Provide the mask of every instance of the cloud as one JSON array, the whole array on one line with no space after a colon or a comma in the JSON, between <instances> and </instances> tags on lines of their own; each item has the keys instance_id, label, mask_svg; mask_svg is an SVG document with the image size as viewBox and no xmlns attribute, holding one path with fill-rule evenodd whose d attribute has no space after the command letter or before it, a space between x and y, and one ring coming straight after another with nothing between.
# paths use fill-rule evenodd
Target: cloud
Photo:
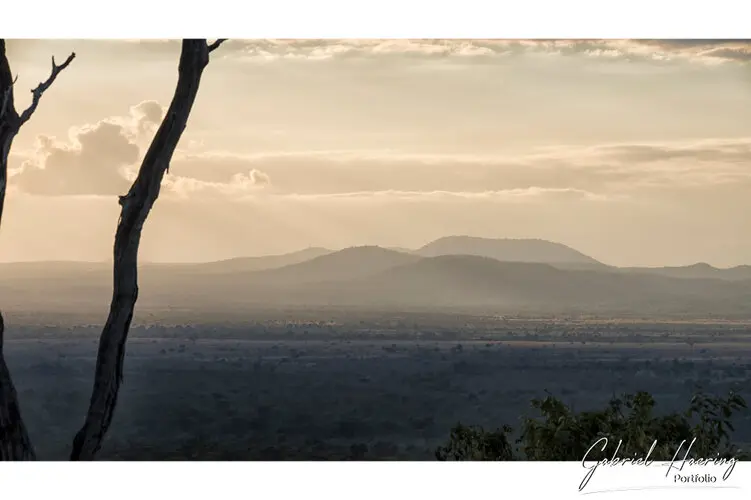
<instances>
[{"instance_id":1,"label":"cloud","mask_svg":"<svg viewBox=\"0 0 751 500\"><path fill-rule=\"evenodd\" d=\"M45 195L106 194L118 194L127 189L128 183L125 178L122 169L138 160L140 149L129 140L118 125L105 122L101 122L93 127L84 127L73 134L71 143L62 144L49 137L42 136L38 137L36 153L40 161L24 163L21 172L13 176L13 181L21 189L30 193Z\"/></svg>"},{"instance_id":2,"label":"cloud","mask_svg":"<svg viewBox=\"0 0 751 500\"><path fill-rule=\"evenodd\" d=\"M633 42L643 46L659 50L671 54L685 54L731 60L746 61L751 60L751 40L733 39L717 39L713 40L691 39L675 39L671 40L638 40Z\"/></svg>"},{"instance_id":3,"label":"cloud","mask_svg":"<svg viewBox=\"0 0 751 500\"><path fill-rule=\"evenodd\" d=\"M336 202L341 201L390 202L448 202L477 201L511 203L538 202L542 200L547 201L614 201L618 199L578 189L562 188L544 188L533 186L528 188L488 191L403 191L396 190L352 192L327 194L281 194L272 197L277 199L303 202L316 201Z\"/></svg>"},{"instance_id":4,"label":"cloud","mask_svg":"<svg viewBox=\"0 0 751 500\"><path fill-rule=\"evenodd\" d=\"M287 60L313 61L346 60L354 61L377 58L440 59L469 59L477 61L488 61L512 56L536 54L564 56L583 56L613 60L644 60L657 62L688 61L709 63L728 62L747 62L751 57L751 43L747 40L464 40L460 39L432 40L268 40L234 40L225 44L224 57L231 58L239 57L247 61L264 62Z\"/></svg>"},{"instance_id":5,"label":"cloud","mask_svg":"<svg viewBox=\"0 0 751 500\"><path fill-rule=\"evenodd\" d=\"M12 183L23 191L34 194L52 196L98 194L123 194L130 185L129 177L141 155L140 142L151 135L160 121L163 111L162 107L154 101L145 101L131 108L128 116L109 118L94 124L71 128L67 142L46 136L37 137L35 150L26 155L21 167L13 172Z\"/></svg>"},{"instance_id":6,"label":"cloud","mask_svg":"<svg viewBox=\"0 0 751 500\"><path fill-rule=\"evenodd\" d=\"M551 147L521 155L471 155L407 154L396 151L317 151L236 155L220 152L177 151L158 206L150 218L142 249L145 260L192 261L284 252L311 245L334 248L359 244L414 246L447 234L470 234L499 237L536 237L557 241L631 265L664 265L706 261L728 266L746 262L751 244L740 213L749 208L751 173L748 168L751 138L717 140ZM14 193L8 200L2 259L66 259L97 260L111 258L111 232L118 208L114 196L99 194L48 196ZM59 249L49 247L50 235L67 235L69 243Z\"/></svg>"},{"instance_id":7,"label":"cloud","mask_svg":"<svg viewBox=\"0 0 751 500\"><path fill-rule=\"evenodd\" d=\"M166 198L228 201L248 199L269 200L364 198L410 200L466 199L511 200L559 200L611 201L637 198L652 190L676 192L681 190L751 188L751 138L728 138L698 141L606 144L591 146L561 146L542 148L523 154L427 154L382 150L267 152L255 154L235 154L224 151L206 151L189 143L174 155L169 173L165 176L162 194ZM146 101L131 107L126 116L108 118L94 124L71 128L67 142L39 135L34 151L14 153L14 159L22 166L11 170L11 186L27 193L46 196L119 195L127 191L143 152L165 110L156 101Z\"/></svg>"},{"instance_id":8,"label":"cloud","mask_svg":"<svg viewBox=\"0 0 751 500\"><path fill-rule=\"evenodd\" d=\"M547 192L591 193L590 200L598 196L610 199L634 195L645 188L671 190L702 188L711 189L723 186L748 186L751 182L751 171L746 167L751 160L751 139L741 138L670 143L604 144L592 147L569 146L544 148L525 155L472 155L410 154L386 151L318 151L240 155L217 152L178 154L173 161L167 188L184 196L218 194L231 197L291 195L319 197L355 196L361 199L367 192L382 197L390 195L415 198L418 192L437 194L457 193L461 196L488 196L482 193L508 193L518 190L540 189ZM274 182L261 182L260 174L252 175L254 169Z\"/></svg>"},{"instance_id":9,"label":"cloud","mask_svg":"<svg viewBox=\"0 0 751 500\"><path fill-rule=\"evenodd\" d=\"M751 140L739 140L730 141L704 141L686 144L642 144L606 145L593 148L593 154L607 157L611 157L624 162L650 163L659 161L682 160L691 160L705 162L716 162L731 163L748 161L751 157Z\"/></svg>"},{"instance_id":10,"label":"cloud","mask_svg":"<svg viewBox=\"0 0 751 500\"><path fill-rule=\"evenodd\" d=\"M166 110L156 101L145 101L136 105L131 108L131 116L135 123L138 135L145 135L154 132L156 127L160 124Z\"/></svg>"},{"instance_id":11,"label":"cloud","mask_svg":"<svg viewBox=\"0 0 751 500\"><path fill-rule=\"evenodd\" d=\"M186 198L194 196L230 199L234 196L244 196L254 194L261 189L271 185L271 180L268 174L254 168L248 172L234 174L228 182L217 182L203 181L190 177L178 176L170 174L166 175L162 185L167 197L172 196L180 198Z\"/></svg>"},{"instance_id":12,"label":"cloud","mask_svg":"<svg viewBox=\"0 0 751 500\"><path fill-rule=\"evenodd\" d=\"M270 184L270 179L268 175L258 170L254 169L246 176L241 173L234 177L235 182L242 182L240 183L248 182L252 185L257 186L261 186Z\"/></svg>"},{"instance_id":13,"label":"cloud","mask_svg":"<svg viewBox=\"0 0 751 500\"><path fill-rule=\"evenodd\" d=\"M413 63L422 60L448 60L478 63L518 56L542 55L547 56L596 58L605 61L647 61L660 64L683 61L707 64L730 63L747 64L751 56L751 41L739 39L638 39L583 39L367 39L231 39L224 43L221 51L211 55L219 59L240 60L256 63L268 63L276 61L296 61L305 62L344 61L355 62L377 58L381 61L402 60ZM88 42L107 47L107 54L113 54L120 58L168 57L173 60L179 54L180 40L144 39L140 40L120 40ZM24 41L23 47L26 51L30 41ZM18 42L8 46L17 47Z\"/></svg>"}]
</instances>

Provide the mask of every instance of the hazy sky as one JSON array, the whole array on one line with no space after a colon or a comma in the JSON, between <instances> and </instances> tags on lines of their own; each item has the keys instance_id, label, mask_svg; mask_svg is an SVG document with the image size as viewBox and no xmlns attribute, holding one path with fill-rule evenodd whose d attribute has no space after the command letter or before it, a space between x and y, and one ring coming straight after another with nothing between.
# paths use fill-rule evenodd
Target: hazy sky
<instances>
[{"instance_id":1,"label":"hazy sky","mask_svg":"<svg viewBox=\"0 0 751 500\"><path fill-rule=\"evenodd\" d=\"M555 240L614 265L681 265L704 261L721 267L751 262L751 44L721 41L354 41L350 40L248 41L230 40L211 56L193 113L160 197L145 229L141 258L153 261L200 261L292 251L308 246L342 247L363 244L413 247L450 234ZM61 60L73 49L78 57L47 92L32 120L25 125L12 147L10 184L0 241L0 260L109 260L119 209L116 195L124 194L175 86L180 45L175 41L8 41L10 67L18 74L17 108L25 107L31 94L26 92L48 75L51 54Z\"/></svg>"}]
</instances>

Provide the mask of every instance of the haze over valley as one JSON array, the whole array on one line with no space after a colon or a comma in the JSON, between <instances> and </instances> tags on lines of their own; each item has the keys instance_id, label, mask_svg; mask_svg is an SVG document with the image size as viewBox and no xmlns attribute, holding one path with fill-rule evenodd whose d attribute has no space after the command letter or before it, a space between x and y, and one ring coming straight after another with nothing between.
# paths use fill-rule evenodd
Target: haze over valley
<instances>
[{"instance_id":1,"label":"haze over valley","mask_svg":"<svg viewBox=\"0 0 751 500\"><path fill-rule=\"evenodd\" d=\"M611 267L564 245L543 240L499 239L453 236L439 239L413 250L365 246L333 250L313 247L285 255L241 258L198 264L141 264L140 313L187 309L195 313L227 312L237 319L252 318L252 311L265 309L336 308L367 310L479 313L484 314L596 314L614 317L681 318L748 318L751 313L751 265L720 269L701 263L685 267L625 268ZM111 266L105 263L41 262L1 264L0 298L9 312L48 311L87 313L101 312L108 302L111 283Z\"/></svg>"}]
</instances>

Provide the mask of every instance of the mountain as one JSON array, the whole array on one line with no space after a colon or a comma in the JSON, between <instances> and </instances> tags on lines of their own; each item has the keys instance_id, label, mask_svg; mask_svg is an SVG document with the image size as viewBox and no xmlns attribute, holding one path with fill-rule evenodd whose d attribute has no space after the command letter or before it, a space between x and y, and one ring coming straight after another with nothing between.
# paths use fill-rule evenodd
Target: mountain
<instances>
[{"instance_id":1,"label":"mountain","mask_svg":"<svg viewBox=\"0 0 751 500\"><path fill-rule=\"evenodd\" d=\"M372 246L353 247L337 251L315 248L285 255L236 259L204 264L142 264L140 273L138 310L148 315L149 311L238 312L244 315L257 308L290 308L349 307L367 310L471 311L492 314L519 311L554 314L571 312L657 316L677 314L698 316L751 317L751 279L745 279L751 268L716 269L705 264L668 268L617 268L606 266L566 246L539 240L486 240L461 236L438 240L413 253ZM111 296L112 265L104 263L62 263L0 264L0 302L5 310L31 314L48 311L103 314ZM470 252L494 254L496 256L474 255ZM443 251L459 253L432 256ZM529 262L532 258L551 262Z\"/></svg>"},{"instance_id":2,"label":"mountain","mask_svg":"<svg viewBox=\"0 0 751 500\"><path fill-rule=\"evenodd\" d=\"M686 280L667 277L633 274L620 274L587 270L563 270L548 264L513 262L502 262L491 258L465 255L449 255L422 259L359 281L353 288L366 296L373 303L387 299L394 304L411 304L415 306L440 308L445 307L534 307L542 310L567 309L599 310L603 307L651 310L662 308L688 308L693 305L701 307L724 302L737 305L751 298L751 282L738 283L701 279ZM351 299L357 295L354 291L348 291L347 296Z\"/></svg>"},{"instance_id":3,"label":"mountain","mask_svg":"<svg viewBox=\"0 0 751 500\"><path fill-rule=\"evenodd\" d=\"M333 250L319 247L310 247L305 249L285 254L250 257L242 257L203 263L162 263L144 262L139 265L139 269L143 271L143 276L153 272L159 275L184 274L232 273L257 271L278 268L307 261L333 252ZM95 275L106 274L109 279L112 272L112 264L108 262L45 261L41 262L22 262L0 263L0 275L2 280L29 279L53 279L89 277Z\"/></svg>"},{"instance_id":4,"label":"mountain","mask_svg":"<svg viewBox=\"0 0 751 500\"><path fill-rule=\"evenodd\" d=\"M232 273L258 271L283 267L307 261L333 252L332 250L320 247L310 247L305 249L285 254L253 257L242 257L212 262L191 264L144 264L142 268L150 268L164 270L174 270L205 273Z\"/></svg>"},{"instance_id":5,"label":"mountain","mask_svg":"<svg viewBox=\"0 0 751 500\"><path fill-rule=\"evenodd\" d=\"M84 276L92 274L101 273L112 269L111 264L102 262L53 261L33 262L20 262L0 263L0 279L5 281L19 279L19 280L30 279L65 279L77 276Z\"/></svg>"},{"instance_id":6,"label":"mountain","mask_svg":"<svg viewBox=\"0 0 751 500\"><path fill-rule=\"evenodd\" d=\"M569 268L603 268L607 266L584 254L562 244L539 239L493 239L465 236L451 236L438 239L426 245L415 251L418 256L433 257L445 255L467 255L487 257L502 261L512 262L543 263L562 265Z\"/></svg>"},{"instance_id":7,"label":"mountain","mask_svg":"<svg viewBox=\"0 0 751 500\"><path fill-rule=\"evenodd\" d=\"M421 257L376 247L360 247L347 249L283 268L228 275L206 275L199 283L186 281L176 288L154 283L144 295L144 300L165 306L193 309L247 310L254 307L269 308L290 307L294 308L343 307L371 310L421 310L438 312L459 311L488 313L526 311L555 314L573 312L598 313L611 312L658 316L665 314L688 314L703 316L748 314L751 301L751 281L733 281L713 279L688 279L638 273L620 273L609 271L563 269L546 263L503 262L487 257L464 255Z\"/></svg>"},{"instance_id":8,"label":"mountain","mask_svg":"<svg viewBox=\"0 0 751 500\"><path fill-rule=\"evenodd\" d=\"M687 279L712 279L735 280L751 280L751 266L745 265L723 269L714 267L706 263L698 263L693 265L673 267L658 267L652 268L638 267L616 268L618 272L645 274L657 275Z\"/></svg>"},{"instance_id":9,"label":"mountain","mask_svg":"<svg viewBox=\"0 0 751 500\"><path fill-rule=\"evenodd\" d=\"M412 249L404 247L385 247L386 249L395 251L403 253L413 253L414 251Z\"/></svg>"},{"instance_id":10,"label":"mountain","mask_svg":"<svg viewBox=\"0 0 751 500\"><path fill-rule=\"evenodd\" d=\"M270 269L250 274L246 279L275 285L288 284L298 285L303 283L332 282L346 281L374 274L405 264L417 261L420 257L406 253L374 246L361 246L348 248L317 257L306 261L276 269Z\"/></svg>"}]
</instances>

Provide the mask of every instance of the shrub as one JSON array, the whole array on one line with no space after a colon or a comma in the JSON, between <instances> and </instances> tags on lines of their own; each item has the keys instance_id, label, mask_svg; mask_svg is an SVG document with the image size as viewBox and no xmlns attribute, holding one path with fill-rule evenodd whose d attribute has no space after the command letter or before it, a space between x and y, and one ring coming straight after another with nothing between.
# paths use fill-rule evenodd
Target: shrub
<instances>
[{"instance_id":1,"label":"shrub","mask_svg":"<svg viewBox=\"0 0 751 500\"><path fill-rule=\"evenodd\" d=\"M686 447L693 441L690 457L712 458L716 456L741 459L747 459L731 441L730 434L734 429L730 419L738 411L747 408L745 399L731 391L726 398L712 397L700 392L694 395L686 411L660 415L654 415L655 400L647 391L612 398L604 409L577 413L561 401L549 394L545 398L532 400L531 405L541 415L537 418L523 417L515 449L511 444L512 428L506 425L494 431L486 431L482 427L457 424L451 431L448 443L435 451L436 458L441 461L454 460L462 461L481 460L580 461L586 456L592 460L611 458L619 441L623 441L617 455L621 457L646 456L651 450L650 458L659 461L670 461L683 441ZM602 437L608 438L608 447L603 451L599 447L588 451Z\"/></svg>"}]
</instances>

